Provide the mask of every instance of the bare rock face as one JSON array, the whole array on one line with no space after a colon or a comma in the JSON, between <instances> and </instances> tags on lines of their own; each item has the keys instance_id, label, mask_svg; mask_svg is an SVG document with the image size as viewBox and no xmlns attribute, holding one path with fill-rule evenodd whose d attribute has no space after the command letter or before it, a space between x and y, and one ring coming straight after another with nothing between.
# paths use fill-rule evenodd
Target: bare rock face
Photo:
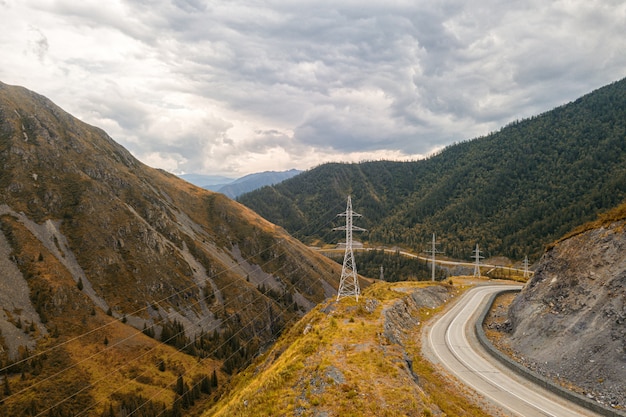
<instances>
[{"instance_id":1,"label":"bare rock face","mask_svg":"<svg viewBox=\"0 0 626 417\"><path fill-rule=\"evenodd\" d=\"M589 397L607 405L626 407L626 286L626 221L622 220L574 236L559 243L544 255L533 278L514 301L509 312L512 328L511 345L527 364L543 374L577 386Z\"/></svg>"}]
</instances>

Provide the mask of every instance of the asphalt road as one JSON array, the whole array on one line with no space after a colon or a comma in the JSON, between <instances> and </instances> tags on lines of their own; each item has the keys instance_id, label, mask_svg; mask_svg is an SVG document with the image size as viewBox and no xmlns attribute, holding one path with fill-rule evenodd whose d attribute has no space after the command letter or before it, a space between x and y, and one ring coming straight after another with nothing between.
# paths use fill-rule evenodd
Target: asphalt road
<instances>
[{"instance_id":1,"label":"asphalt road","mask_svg":"<svg viewBox=\"0 0 626 417\"><path fill-rule=\"evenodd\" d=\"M481 395L500 411L501 415L512 416L533 417L537 416L574 417L578 416L591 417L600 416L554 394L514 373L499 362L480 346L473 330L475 321L486 306L489 296L502 289L503 285L476 286L469 290L446 312L425 328L423 343L423 351L430 360L442 366L460 381Z\"/></svg>"}]
</instances>

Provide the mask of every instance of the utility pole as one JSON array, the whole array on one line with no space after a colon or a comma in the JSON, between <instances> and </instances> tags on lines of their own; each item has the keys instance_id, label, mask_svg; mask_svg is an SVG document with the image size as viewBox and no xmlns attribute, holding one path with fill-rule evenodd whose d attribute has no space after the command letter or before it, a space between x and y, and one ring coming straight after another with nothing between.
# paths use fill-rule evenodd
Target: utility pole
<instances>
[{"instance_id":1,"label":"utility pole","mask_svg":"<svg viewBox=\"0 0 626 417\"><path fill-rule=\"evenodd\" d=\"M432 238L432 245L431 250L427 250L426 253L430 253L432 257L431 262L432 270L432 274L431 281L435 282L435 257L436 253L441 253L443 252L437 250L436 247L436 242L435 233L433 233Z\"/></svg>"},{"instance_id":2,"label":"utility pole","mask_svg":"<svg viewBox=\"0 0 626 417\"><path fill-rule=\"evenodd\" d=\"M353 226L353 218L362 216L352 210L351 196L348 196L347 203L347 207L345 212L338 214L338 216L346 217L346 225L341 227L334 228L333 230L346 230L346 245L344 258L338 292L337 301L342 297L347 296L355 296L357 303L360 292L357 273L352 244L353 243L352 234L353 231L364 231L367 230L359 227Z\"/></svg>"},{"instance_id":3,"label":"utility pole","mask_svg":"<svg viewBox=\"0 0 626 417\"><path fill-rule=\"evenodd\" d=\"M530 274L529 271L529 261L527 256L525 256L525 258L523 262L523 266L524 270L523 275L524 278L528 278Z\"/></svg>"},{"instance_id":4,"label":"utility pole","mask_svg":"<svg viewBox=\"0 0 626 417\"><path fill-rule=\"evenodd\" d=\"M483 259L484 257L480 255L479 245L477 243L474 251L474 255L471 257L475 259L474 276L475 277L481 277L480 268L480 259Z\"/></svg>"}]
</instances>

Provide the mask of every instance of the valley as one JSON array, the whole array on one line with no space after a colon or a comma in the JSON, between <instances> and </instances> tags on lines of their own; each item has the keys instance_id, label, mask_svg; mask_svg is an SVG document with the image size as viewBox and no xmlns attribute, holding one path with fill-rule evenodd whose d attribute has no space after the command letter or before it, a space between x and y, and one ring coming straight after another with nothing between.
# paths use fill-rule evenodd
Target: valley
<instances>
[{"instance_id":1,"label":"valley","mask_svg":"<svg viewBox=\"0 0 626 417\"><path fill-rule=\"evenodd\" d=\"M84 124L36 93L0 83L0 233L0 292L0 368L4 387L0 414L8 416L37 415L119 415L141 410L142 416L190 414L200 398L205 403L217 400L227 387L225 383L282 332L308 310L334 293L341 266L313 252L283 231L227 197L194 186L170 174L143 165L98 128ZM206 388L206 378L216 381Z\"/></svg>"},{"instance_id":2,"label":"valley","mask_svg":"<svg viewBox=\"0 0 626 417\"><path fill-rule=\"evenodd\" d=\"M497 337L507 341L506 350L526 367L581 391L619 416L624 409L626 371L626 250L626 80L619 81L545 114L509 125L486 137L456 144L425 160L409 162L374 161L357 164L326 164L234 199L190 184L167 172L144 165L100 129L81 122L44 97L26 89L0 83L0 315L0 416L170 417L191 416L389 416L590 415L538 394L542 390L500 379L504 372L457 351L466 351L468 318L475 318L483 295L496 283L523 288L506 312ZM334 260L344 250L335 248L342 235L332 231L348 194L354 197L355 208L363 214L363 249L355 249L362 297L336 299L342 265ZM440 244L432 283L428 252L434 231ZM470 259L478 244L486 260L477 264ZM532 272L522 265L526 255L532 259ZM472 379L478 374L488 374L490 381ZM493 395L493 384L505 387Z\"/></svg>"}]
</instances>

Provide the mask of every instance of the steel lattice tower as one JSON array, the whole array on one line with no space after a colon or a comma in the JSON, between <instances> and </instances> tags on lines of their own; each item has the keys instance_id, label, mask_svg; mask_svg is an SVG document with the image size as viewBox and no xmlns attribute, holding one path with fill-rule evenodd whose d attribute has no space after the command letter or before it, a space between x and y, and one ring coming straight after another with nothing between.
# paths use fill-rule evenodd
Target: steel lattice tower
<instances>
[{"instance_id":1,"label":"steel lattice tower","mask_svg":"<svg viewBox=\"0 0 626 417\"><path fill-rule=\"evenodd\" d=\"M360 290L357 273L352 244L353 243L352 234L353 231L364 231L367 230L359 227L353 226L353 218L362 216L352 210L351 196L348 196L347 203L347 207L345 212L337 215L346 217L346 225L341 227L334 228L333 230L346 230L346 245L344 258L338 292L337 301L342 297L347 296L355 296L357 302L360 294Z\"/></svg>"},{"instance_id":2,"label":"steel lattice tower","mask_svg":"<svg viewBox=\"0 0 626 417\"><path fill-rule=\"evenodd\" d=\"M432 274L431 281L435 282L435 269L436 261L435 256L436 258L436 253L441 253L443 252L437 250L436 247L436 242L435 233L433 233L432 240L432 246L431 250L424 251L427 253L430 253L432 257L431 264L432 262Z\"/></svg>"},{"instance_id":3,"label":"steel lattice tower","mask_svg":"<svg viewBox=\"0 0 626 417\"><path fill-rule=\"evenodd\" d=\"M481 277L480 268L480 259L483 259L484 257L480 255L479 245L477 244L476 243L476 248L474 251L474 255L471 257L475 259L474 276L475 277Z\"/></svg>"},{"instance_id":4,"label":"steel lattice tower","mask_svg":"<svg viewBox=\"0 0 626 417\"><path fill-rule=\"evenodd\" d=\"M529 269L529 261L527 256L526 256L523 262L523 266L524 270L523 275L524 278L528 278L530 276Z\"/></svg>"}]
</instances>

